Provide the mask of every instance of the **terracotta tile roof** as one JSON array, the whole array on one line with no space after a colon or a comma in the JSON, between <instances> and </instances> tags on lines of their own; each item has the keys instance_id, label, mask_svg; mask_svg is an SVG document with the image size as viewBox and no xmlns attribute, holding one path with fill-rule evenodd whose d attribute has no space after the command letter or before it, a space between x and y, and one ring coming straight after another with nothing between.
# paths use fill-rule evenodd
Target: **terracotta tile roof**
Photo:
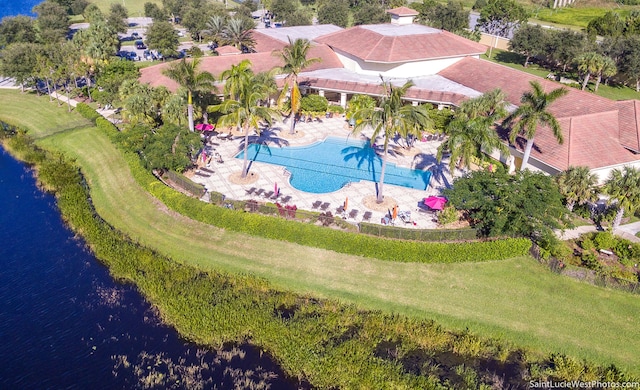
<instances>
[{"instance_id":1,"label":"terracotta tile roof","mask_svg":"<svg viewBox=\"0 0 640 390\"><path fill-rule=\"evenodd\" d=\"M437 74L483 93L496 88L502 89L506 94L509 102L517 106L520 102L520 98L524 92L530 90L530 81L538 81L547 92L562 86L562 84L535 76L498 64L489 61L467 57L446 68ZM558 118L585 115L592 113L611 111L616 111L618 107L614 101L567 86L568 94L558 100L550 107L550 111Z\"/></svg>"},{"instance_id":2,"label":"terracotta tile roof","mask_svg":"<svg viewBox=\"0 0 640 390\"><path fill-rule=\"evenodd\" d=\"M403 6L395 8L387 10L386 11L386 12L393 15L404 16L415 16L419 15L419 12L413 9Z\"/></svg>"},{"instance_id":3,"label":"terracotta tile roof","mask_svg":"<svg viewBox=\"0 0 640 390\"><path fill-rule=\"evenodd\" d=\"M282 64L280 59L269 52L261 53L241 54L226 56L220 56L202 57L202 61L200 67L200 71L208 71L217 77L224 71L246 59L251 60L253 71L257 73L270 70ZM139 79L141 83L147 83L155 87L162 85L166 86L169 90L174 91L178 89L178 84L162 74L162 70L168 67L169 63L161 64L141 69L141 76ZM322 58L321 62L312 65L305 70L311 71L319 69L334 68L341 68L342 64L333 51L327 45L317 45L310 48L309 53L309 58L317 57Z\"/></svg>"},{"instance_id":4,"label":"terracotta tile roof","mask_svg":"<svg viewBox=\"0 0 640 390\"><path fill-rule=\"evenodd\" d=\"M486 50L486 46L477 43L448 32L414 24L406 25L388 25L358 26L316 38L317 42L326 44L337 50L369 62L397 63L441 58L458 57L483 54ZM384 26L379 30L384 30L386 35L376 31L376 26ZM403 31L411 31L413 34L404 34ZM392 35L393 30L398 32Z\"/></svg>"},{"instance_id":5,"label":"terracotta tile roof","mask_svg":"<svg viewBox=\"0 0 640 390\"><path fill-rule=\"evenodd\" d=\"M256 43L255 42L254 50L259 53L264 52L271 52L275 50L280 50L285 47L285 43L277 39L265 34L261 34L259 30L253 30L253 37Z\"/></svg>"},{"instance_id":6,"label":"terracotta tile roof","mask_svg":"<svg viewBox=\"0 0 640 390\"><path fill-rule=\"evenodd\" d=\"M620 143L624 146L636 152L640 152L640 101L636 100L630 100L617 102L619 109L619 120L620 124L619 133Z\"/></svg>"},{"instance_id":7,"label":"terracotta tile roof","mask_svg":"<svg viewBox=\"0 0 640 390\"><path fill-rule=\"evenodd\" d=\"M329 78L302 75L299 79L300 84L306 84L313 88L323 90L380 96L384 93L379 83L371 83L354 81L338 80ZM443 91L434 91L416 87L412 87L407 92L405 96L411 100L458 105L463 101L468 99L468 96L458 93Z\"/></svg>"},{"instance_id":8,"label":"terracotta tile roof","mask_svg":"<svg viewBox=\"0 0 640 390\"><path fill-rule=\"evenodd\" d=\"M231 45L227 45L216 48L215 50L218 54L222 56L227 55L233 55L240 54L243 52L242 51Z\"/></svg>"},{"instance_id":9,"label":"terracotta tile roof","mask_svg":"<svg viewBox=\"0 0 640 390\"><path fill-rule=\"evenodd\" d=\"M640 160L640 156L635 154L624 147L621 135L623 128L627 135L632 135L637 119L627 118L627 113L640 103L629 103L617 102L569 87L569 93L550 105L549 110L559 119L565 143L559 146L550 129L541 126L536 133L532 157L560 170L566 169L570 166L586 166L593 169ZM466 58L440 72L439 75L483 93L498 87L505 92L510 103L518 106L523 92L530 90L529 81L536 80L548 91L558 88L561 84L525 73L511 68L483 60ZM526 140L520 138L515 146L523 151ZM631 136L625 142L632 143Z\"/></svg>"}]
</instances>

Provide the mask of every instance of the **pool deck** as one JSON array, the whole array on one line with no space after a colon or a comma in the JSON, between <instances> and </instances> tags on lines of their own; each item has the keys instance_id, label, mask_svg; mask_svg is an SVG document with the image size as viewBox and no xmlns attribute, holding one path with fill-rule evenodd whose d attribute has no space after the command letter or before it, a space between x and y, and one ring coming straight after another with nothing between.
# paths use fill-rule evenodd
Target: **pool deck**
<instances>
[{"instance_id":1,"label":"pool deck","mask_svg":"<svg viewBox=\"0 0 640 390\"><path fill-rule=\"evenodd\" d=\"M233 158L239 153L244 137L240 136L230 140L220 140L212 135L210 145L220 154L224 162L220 164L213 159L207 169L213 171L209 177L193 176L193 180L204 185L208 191L220 192L230 199L244 200L253 199L265 202L276 202L256 195L249 195L246 191L253 187L273 192L276 182L282 197L290 196L289 205L296 205L297 209L323 211L312 205L318 201L331 204L325 209L336 215L336 209L344 204L348 196L347 214L354 209L359 211L355 218L347 218L347 222L356 223L361 222L365 212L370 211L372 215L369 222L380 223L387 212L368 209L363 202L364 197L375 195L375 183L367 181L353 182L337 191L323 194L308 193L293 188L289 183L288 172L281 166L258 162L252 162L249 171L259 176L258 180L251 184L242 185L232 183L228 177L233 173L241 171L244 160ZM388 162L412 169L429 169L432 173L431 182L425 191L385 184L383 189L385 197L391 197L397 202L399 211L411 211L411 216L415 224L403 223L398 217L395 226L420 229L437 228L432 214L418 211L418 203L428 196L440 194L441 190L453 182L447 166L448 160L438 164L435 158L439 141L418 142L414 146L420 153L407 154L405 149L396 149L400 152L388 158ZM321 141L330 136L363 140L362 135L353 135L344 118L323 118L323 120L309 123L298 122L295 130L305 135L297 138L279 137L278 133L289 133L289 123L276 123L269 132L270 144L281 141L284 146L302 146ZM392 141L389 145L397 145Z\"/></svg>"}]
</instances>

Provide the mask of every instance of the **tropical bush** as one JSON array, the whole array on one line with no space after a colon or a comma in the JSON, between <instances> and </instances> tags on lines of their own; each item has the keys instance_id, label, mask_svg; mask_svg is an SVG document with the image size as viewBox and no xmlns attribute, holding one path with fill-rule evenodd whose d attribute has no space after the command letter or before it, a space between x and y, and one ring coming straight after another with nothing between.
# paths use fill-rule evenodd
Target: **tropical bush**
<instances>
[{"instance_id":1,"label":"tropical bush","mask_svg":"<svg viewBox=\"0 0 640 390\"><path fill-rule=\"evenodd\" d=\"M102 116L98 113L88 105L84 103L81 102L76 105L76 110L85 118L91 121L95 124L97 119Z\"/></svg>"},{"instance_id":2,"label":"tropical bush","mask_svg":"<svg viewBox=\"0 0 640 390\"><path fill-rule=\"evenodd\" d=\"M323 96L313 94L305 96L301 98L301 108L302 112L317 114L326 112L328 107L328 100Z\"/></svg>"}]
</instances>

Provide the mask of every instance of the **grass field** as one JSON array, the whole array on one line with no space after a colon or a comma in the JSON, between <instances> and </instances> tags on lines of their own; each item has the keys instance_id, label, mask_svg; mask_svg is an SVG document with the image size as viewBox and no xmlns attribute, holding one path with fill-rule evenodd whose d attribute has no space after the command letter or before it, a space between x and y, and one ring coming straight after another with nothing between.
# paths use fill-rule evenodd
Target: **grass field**
<instances>
[{"instance_id":1,"label":"grass field","mask_svg":"<svg viewBox=\"0 0 640 390\"><path fill-rule=\"evenodd\" d=\"M485 336L502 338L516 345L527 346L539 351L560 351L606 363L612 362L628 368L640 367L640 330L637 325L640 308L640 297L602 289L550 273L529 258L476 264L436 265L393 263L362 258L229 232L189 220L168 210L139 186L131 176L124 160L108 139L95 129L90 127L72 130L76 126L61 126L47 138L42 130L38 133L40 145L61 150L78 159L92 188L92 198L98 211L109 223L126 232L138 242L153 247L179 261L203 267L258 275L265 278L281 288L339 299L366 307L437 320L446 326L469 329ZM4 102L27 106L37 113L46 112L40 122L51 122L59 115L75 121L77 115L68 115L63 109L47 111L48 99L18 93L14 91L0 91L0 117L6 117L10 112Z\"/></svg>"},{"instance_id":2,"label":"grass field","mask_svg":"<svg viewBox=\"0 0 640 390\"><path fill-rule=\"evenodd\" d=\"M148 2L157 4L158 6L162 7L162 3L161 0L122 0L122 2L127 9L130 17L135 17L144 16L144 4ZM108 12L109 8L112 3L120 3L120 0L89 0L89 2L96 4L104 13Z\"/></svg>"}]
</instances>

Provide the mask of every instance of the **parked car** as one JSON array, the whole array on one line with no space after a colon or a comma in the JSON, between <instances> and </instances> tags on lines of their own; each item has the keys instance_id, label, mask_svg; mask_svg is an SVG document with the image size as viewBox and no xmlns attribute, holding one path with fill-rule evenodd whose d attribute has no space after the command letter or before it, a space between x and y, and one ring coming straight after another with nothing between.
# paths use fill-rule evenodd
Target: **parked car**
<instances>
[{"instance_id":1,"label":"parked car","mask_svg":"<svg viewBox=\"0 0 640 390\"><path fill-rule=\"evenodd\" d=\"M132 61L136 61L138 59L137 56L136 52L128 52L127 58Z\"/></svg>"},{"instance_id":2,"label":"parked car","mask_svg":"<svg viewBox=\"0 0 640 390\"><path fill-rule=\"evenodd\" d=\"M135 43L136 48L142 50L147 48L143 42L142 40L137 40Z\"/></svg>"},{"instance_id":3,"label":"parked car","mask_svg":"<svg viewBox=\"0 0 640 390\"><path fill-rule=\"evenodd\" d=\"M133 32L131 35L132 38L135 39L139 39L139 37L140 37L138 32Z\"/></svg>"}]
</instances>

